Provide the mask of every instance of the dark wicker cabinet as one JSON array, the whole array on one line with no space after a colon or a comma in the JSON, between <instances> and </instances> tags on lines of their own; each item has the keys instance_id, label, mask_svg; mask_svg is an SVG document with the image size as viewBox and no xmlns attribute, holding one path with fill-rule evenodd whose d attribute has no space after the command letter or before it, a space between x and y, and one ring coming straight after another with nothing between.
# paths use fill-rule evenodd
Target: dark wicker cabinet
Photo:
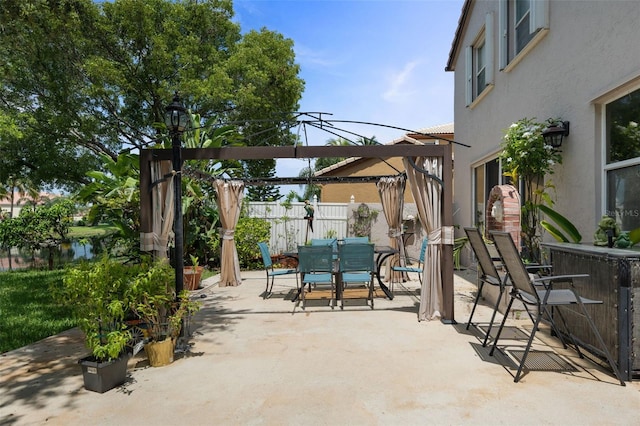
<instances>
[{"instance_id":1,"label":"dark wicker cabinet","mask_svg":"<svg viewBox=\"0 0 640 426\"><path fill-rule=\"evenodd\" d=\"M586 297L603 300L604 304L587 307L612 355L617 361L621 374L625 380L632 380L634 376L640 375L640 284L640 251L601 247L585 244L555 243L544 243L543 247L549 250L555 274L589 274L589 278L577 280L576 284L580 287L580 294ZM567 312L567 321L571 330L583 346L593 349L598 346L583 317L575 311ZM639 309L634 309L637 300Z\"/></svg>"}]
</instances>

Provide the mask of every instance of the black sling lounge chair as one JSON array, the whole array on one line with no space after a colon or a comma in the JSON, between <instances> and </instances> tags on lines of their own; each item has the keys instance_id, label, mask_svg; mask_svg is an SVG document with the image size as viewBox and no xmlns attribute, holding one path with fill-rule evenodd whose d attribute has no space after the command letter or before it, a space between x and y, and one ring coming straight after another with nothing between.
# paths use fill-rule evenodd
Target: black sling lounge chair
<instances>
[{"instance_id":1,"label":"black sling lounge chair","mask_svg":"<svg viewBox=\"0 0 640 426\"><path fill-rule=\"evenodd\" d=\"M510 310L514 301L518 300L527 306L536 308L533 328L513 382L519 381L529 351L540 322L544 314L554 330L558 330L550 309L554 307L559 308L565 306L579 306L581 312L587 321L598 342L600 349L606 358L620 384L625 386L618 369L599 332L584 305L602 304L601 300L593 300L580 296L573 282L573 278L581 278L588 277L588 275L573 275L549 276L533 279L526 269L510 234L506 232L493 232L491 234L513 287L510 293L511 298L499 329L493 343L490 353L492 356L496 347ZM570 289L554 289L550 287L553 282L561 282L570 283ZM567 330L570 339L572 339L578 354L582 357L578 344ZM539 287L535 284L544 284Z\"/></svg>"},{"instance_id":2,"label":"black sling lounge chair","mask_svg":"<svg viewBox=\"0 0 640 426\"><path fill-rule=\"evenodd\" d=\"M470 314L466 327L467 331L470 326L485 284L499 287L499 295L494 307L493 311L485 336L482 346L486 346L495 318L500 303L504 295L506 281L508 277L507 274L500 275L486 245L480 232L477 228L465 227L464 229L478 262L478 278L479 284L473 307Z\"/></svg>"}]
</instances>

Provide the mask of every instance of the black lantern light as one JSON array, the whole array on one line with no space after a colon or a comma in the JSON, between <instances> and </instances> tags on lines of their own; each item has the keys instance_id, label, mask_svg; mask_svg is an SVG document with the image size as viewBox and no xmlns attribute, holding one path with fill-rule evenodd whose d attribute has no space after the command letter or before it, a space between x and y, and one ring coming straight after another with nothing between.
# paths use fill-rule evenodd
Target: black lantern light
<instances>
[{"instance_id":1,"label":"black lantern light","mask_svg":"<svg viewBox=\"0 0 640 426\"><path fill-rule=\"evenodd\" d=\"M546 144L552 146L555 150L561 147L564 137L569 135L569 121L564 121L562 122L551 123L547 128L542 131L542 135Z\"/></svg>"},{"instance_id":2,"label":"black lantern light","mask_svg":"<svg viewBox=\"0 0 640 426\"><path fill-rule=\"evenodd\" d=\"M172 103L167 106L165 110L165 123L169 131L173 134L181 134L185 130L187 123L187 115L185 107L182 104L179 96L177 91L174 95Z\"/></svg>"},{"instance_id":3,"label":"black lantern light","mask_svg":"<svg viewBox=\"0 0 640 426\"><path fill-rule=\"evenodd\" d=\"M178 93L176 91L172 103L167 106L165 110L165 122L172 138L172 150L174 178L174 232L175 248L174 252L176 297L181 293L184 287L184 278L183 274L184 268L184 239L183 228L182 197L181 170L182 166L181 149L181 137L186 127L187 121L187 112L180 100Z\"/></svg>"}]
</instances>

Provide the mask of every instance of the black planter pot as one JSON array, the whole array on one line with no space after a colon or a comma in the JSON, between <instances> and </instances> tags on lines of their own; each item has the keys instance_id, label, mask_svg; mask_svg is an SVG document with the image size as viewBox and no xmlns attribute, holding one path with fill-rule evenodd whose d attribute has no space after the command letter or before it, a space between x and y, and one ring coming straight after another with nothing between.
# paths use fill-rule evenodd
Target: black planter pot
<instances>
[{"instance_id":1,"label":"black planter pot","mask_svg":"<svg viewBox=\"0 0 640 426\"><path fill-rule=\"evenodd\" d=\"M92 356L84 357L78 361L82 369L85 389L99 393L103 393L111 389L124 383L126 379L127 369L128 355L125 354L116 359L105 362L99 362Z\"/></svg>"}]
</instances>

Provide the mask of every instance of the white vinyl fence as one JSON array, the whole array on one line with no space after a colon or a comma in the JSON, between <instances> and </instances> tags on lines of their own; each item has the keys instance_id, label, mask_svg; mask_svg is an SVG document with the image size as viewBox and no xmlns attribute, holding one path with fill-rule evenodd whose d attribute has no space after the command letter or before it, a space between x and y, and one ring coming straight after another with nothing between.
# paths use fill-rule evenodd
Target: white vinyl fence
<instances>
[{"instance_id":1,"label":"white vinyl fence","mask_svg":"<svg viewBox=\"0 0 640 426\"><path fill-rule=\"evenodd\" d=\"M313 232L307 230L307 221L305 217L304 203L291 203L290 208L286 208L278 202L249 202L247 208L248 217L262 218L268 220L271 224L271 235L269 243L271 253L278 253L297 250L297 245L303 245L307 239L316 238L343 238L347 236L348 230L348 203L320 203L314 204L315 213L313 223Z\"/></svg>"}]
</instances>

